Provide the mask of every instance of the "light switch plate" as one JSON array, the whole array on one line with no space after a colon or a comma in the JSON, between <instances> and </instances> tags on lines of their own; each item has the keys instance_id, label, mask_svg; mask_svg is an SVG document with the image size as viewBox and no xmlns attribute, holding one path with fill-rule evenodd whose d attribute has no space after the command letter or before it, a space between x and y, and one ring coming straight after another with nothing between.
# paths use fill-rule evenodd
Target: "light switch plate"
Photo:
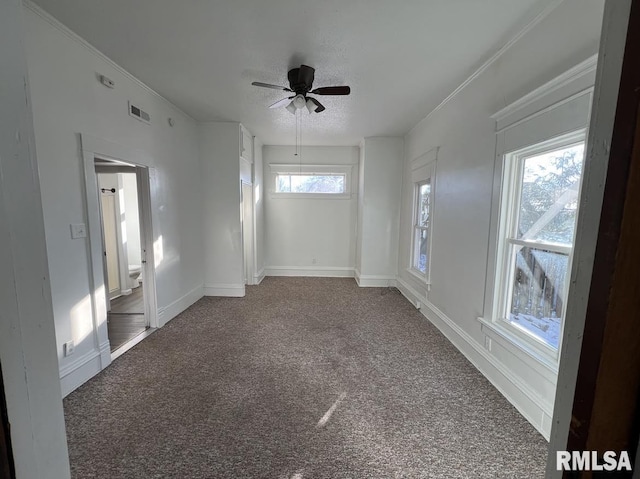
<instances>
[{"instance_id":1,"label":"light switch plate","mask_svg":"<svg viewBox=\"0 0 640 479\"><path fill-rule=\"evenodd\" d=\"M70 225L71 229L71 238L74 239L82 238L86 238L87 234L86 229L86 225L84 224L72 224Z\"/></svg>"}]
</instances>

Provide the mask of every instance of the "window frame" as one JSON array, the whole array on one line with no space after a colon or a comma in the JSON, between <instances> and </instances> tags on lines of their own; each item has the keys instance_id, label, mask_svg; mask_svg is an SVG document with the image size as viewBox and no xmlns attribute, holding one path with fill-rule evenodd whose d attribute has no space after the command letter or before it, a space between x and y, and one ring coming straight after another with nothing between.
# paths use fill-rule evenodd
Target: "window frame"
<instances>
[{"instance_id":1,"label":"window frame","mask_svg":"<svg viewBox=\"0 0 640 479\"><path fill-rule=\"evenodd\" d=\"M270 194L272 198L290 199L294 198L303 199L350 199L352 188L352 175L353 165L319 165L301 164L270 164L271 175L270 188ZM277 191L277 179L279 175L293 175L344 176L344 192L340 193L294 192L281 192Z\"/></svg>"},{"instance_id":2,"label":"window frame","mask_svg":"<svg viewBox=\"0 0 640 479\"><path fill-rule=\"evenodd\" d=\"M340 173L321 173L323 174L315 173L277 173L275 176L275 193L281 194L284 193L289 193L299 195L313 194L330 195L341 195L345 194L346 188L346 180L347 182L346 174ZM289 178L289 188L292 189L292 178L299 176L320 178L321 177L330 177L337 178L339 177L343 179L342 191L336 192L321 192L299 191L280 191L278 188L280 178Z\"/></svg>"},{"instance_id":3,"label":"window frame","mask_svg":"<svg viewBox=\"0 0 640 479\"><path fill-rule=\"evenodd\" d=\"M435 188L437 148L420 157L412 162L412 169L411 178L413 186L413 190L411 226L411 239L407 270L414 278L428 286L431 284L432 245L434 222ZM419 221L420 207L419 203L420 193L419 194L420 186L428 183L430 184L429 205L430 205L429 220L429 226L426 228L419 226ZM422 229L427 229L427 257L426 270L424 273L416 267L417 236L417 232Z\"/></svg>"},{"instance_id":4,"label":"window frame","mask_svg":"<svg viewBox=\"0 0 640 479\"><path fill-rule=\"evenodd\" d=\"M498 241L496 252L492 323L493 327L505 336L530 349L541 359L548 364L557 365L559 358L566 317L566 303L570 282L576 233L575 228L571 247L550 242L517 239L513 232L517 229L522 189L522 172L525 159L563 148L568 148L587 141L586 129L581 129L502 154L502 175L500 204L498 212L499 218ZM508 311L511 305L511 296L514 277L514 245L542 249L546 247L551 251L567 255L567 269L564 282L563 297L565 308L561 317L560 340L557 349L553 347L534 335L512 324L508 317ZM581 177L578 193L578 205L576 213L576 223L579 212L580 191L583 181Z\"/></svg>"},{"instance_id":5,"label":"window frame","mask_svg":"<svg viewBox=\"0 0 640 479\"><path fill-rule=\"evenodd\" d=\"M429 221L428 226L420 226L420 221L421 207L420 202L421 198L420 191L421 187L428 184L431 186L431 177L413 184L414 186L413 222L411 260L410 267L415 275L420 276L424 281L428 281L430 261L431 225L432 216L431 209L431 188L429 188ZM419 240L422 231L427 231L427 256L425 272L422 272L417 265L419 262Z\"/></svg>"}]
</instances>

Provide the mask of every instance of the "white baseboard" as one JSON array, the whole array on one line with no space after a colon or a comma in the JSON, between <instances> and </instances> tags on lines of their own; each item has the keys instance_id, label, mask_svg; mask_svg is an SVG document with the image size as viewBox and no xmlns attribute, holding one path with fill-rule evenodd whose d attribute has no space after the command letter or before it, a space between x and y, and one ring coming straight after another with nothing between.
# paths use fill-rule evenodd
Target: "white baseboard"
<instances>
[{"instance_id":1,"label":"white baseboard","mask_svg":"<svg viewBox=\"0 0 640 479\"><path fill-rule=\"evenodd\" d=\"M100 349L94 349L86 353L79 357L74 361L60 368L60 376L62 393L64 397L111 364L112 358L110 348L110 343L107 341L100 345ZM158 321L160 325L164 325L203 296L203 286L198 286L170 304L162 308L158 308Z\"/></svg>"},{"instance_id":2,"label":"white baseboard","mask_svg":"<svg viewBox=\"0 0 640 479\"><path fill-rule=\"evenodd\" d=\"M207 296L235 297L245 297L245 284L236 284L214 283L209 284L204 284L204 295Z\"/></svg>"},{"instance_id":3,"label":"white baseboard","mask_svg":"<svg viewBox=\"0 0 640 479\"><path fill-rule=\"evenodd\" d=\"M95 348L81 356L76 360L68 364L60 369L60 377L62 396L65 397L74 390L102 370L100 351Z\"/></svg>"},{"instance_id":4,"label":"white baseboard","mask_svg":"<svg viewBox=\"0 0 640 479\"><path fill-rule=\"evenodd\" d=\"M265 268L262 268L258 273L254 275L254 285L259 285L265 277Z\"/></svg>"},{"instance_id":5,"label":"white baseboard","mask_svg":"<svg viewBox=\"0 0 640 479\"><path fill-rule=\"evenodd\" d=\"M158 308L158 326L161 327L168 323L168 322L204 296L203 286L200 285L190 291L181 297L166 306Z\"/></svg>"},{"instance_id":6,"label":"white baseboard","mask_svg":"<svg viewBox=\"0 0 640 479\"><path fill-rule=\"evenodd\" d=\"M408 284L398 277L398 288L407 299L420 309L421 313L444 334L447 338L498 390L548 441L550 439L551 418L545 410L549 408L536 392L479 344L452 320L425 298L419 294Z\"/></svg>"},{"instance_id":7,"label":"white baseboard","mask_svg":"<svg viewBox=\"0 0 640 479\"><path fill-rule=\"evenodd\" d=\"M422 304L428 301L425 295L421 294L399 276L397 278L397 286L400 291L414 306L418 309L420 309Z\"/></svg>"},{"instance_id":8,"label":"white baseboard","mask_svg":"<svg viewBox=\"0 0 640 479\"><path fill-rule=\"evenodd\" d=\"M269 266L265 268L265 276L272 276L316 277L354 277L354 268L348 267L331 267L309 266Z\"/></svg>"},{"instance_id":9,"label":"white baseboard","mask_svg":"<svg viewBox=\"0 0 640 479\"><path fill-rule=\"evenodd\" d=\"M355 279L359 287L391 287L397 285L396 275L362 275L359 270L355 269Z\"/></svg>"}]
</instances>

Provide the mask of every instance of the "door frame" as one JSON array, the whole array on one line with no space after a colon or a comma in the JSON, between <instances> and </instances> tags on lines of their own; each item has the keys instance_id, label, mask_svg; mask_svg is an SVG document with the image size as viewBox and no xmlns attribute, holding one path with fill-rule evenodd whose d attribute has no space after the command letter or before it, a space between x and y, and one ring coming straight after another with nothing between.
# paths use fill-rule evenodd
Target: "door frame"
<instances>
[{"instance_id":1,"label":"door frame","mask_svg":"<svg viewBox=\"0 0 640 479\"><path fill-rule=\"evenodd\" d=\"M132 166L136 168L136 173L138 188L141 243L143 249L142 268L144 277L143 290L145 305L145 316L147 324L150 328L159 328L156 288L155 257L154 249L157 239L153 226L158 223L153 217L152 204L156 203L157 189L155 182L155 173L151 157L143 151L129 148L109 141L81 134L81 144L84 168L86 210L89 256L91 299L93 315L96 346L100 349L102 370L111 362L111 355L107 327L107 314L105 274L104 269L102 227L99 206L98 187L95 160L100 159L122 164L127 167L129 172Z\"/></svg>"},{"instance_id":2,"label":"door frame","mask_svg":"<svg viewBox=\"0 0 640 479\"><path fill-rule=\"evenodd\" d=\"M2 372L2 368L0 367L0 445L0 478L5 479L11 479L15 478L15 469L12 449L11 445L10 428L7 409L4 385Z\"/></svg>"},{"instance_id":3,"label":"door frame","mask_svg":"<svg viewBox=\"0 0 640 479\"><path fill-rule=\"evenodd\" d=\"M245 285L255 285L256 265L255 218L254 185L243 180L241 180L241 190L240 188L241 198L242 238L243 254L243 270L245 277ZM249 236L247 233L245 211L246 206L245 201L245 187L251 190L250 200L251 216L250 220L251 226L251 230ZM250 241L250 258L247 259L245 243L246 240Z\"/></svg>"}]
</instances>

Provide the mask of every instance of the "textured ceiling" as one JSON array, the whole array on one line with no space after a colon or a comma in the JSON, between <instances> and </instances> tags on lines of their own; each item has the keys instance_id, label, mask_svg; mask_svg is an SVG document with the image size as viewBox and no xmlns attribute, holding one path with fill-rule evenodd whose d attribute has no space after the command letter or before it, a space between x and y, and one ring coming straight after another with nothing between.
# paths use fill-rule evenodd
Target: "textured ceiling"
<instances>
[{"instance_id":1,"label":"textured ceiling","mask_svg":"<svg viewBox=\"0 0 640 479\"><path fill-rule=\"evenodd\" d=\"M251 86L252 80L287 85L286 76L288 69L303 63L316 68L315 87L346 83L353 88L349 97L319 97L327 111L303 117L303 143L309 145L355 145L365 136L403 135L434 108L470 74L553 0L182 0L36 0L37 4L127 70L198 120L241 121L266 144L294 144L295 117L284 109L270 110L267 106L284 96L280 92Z\"/></svg>"}]
</instances>

